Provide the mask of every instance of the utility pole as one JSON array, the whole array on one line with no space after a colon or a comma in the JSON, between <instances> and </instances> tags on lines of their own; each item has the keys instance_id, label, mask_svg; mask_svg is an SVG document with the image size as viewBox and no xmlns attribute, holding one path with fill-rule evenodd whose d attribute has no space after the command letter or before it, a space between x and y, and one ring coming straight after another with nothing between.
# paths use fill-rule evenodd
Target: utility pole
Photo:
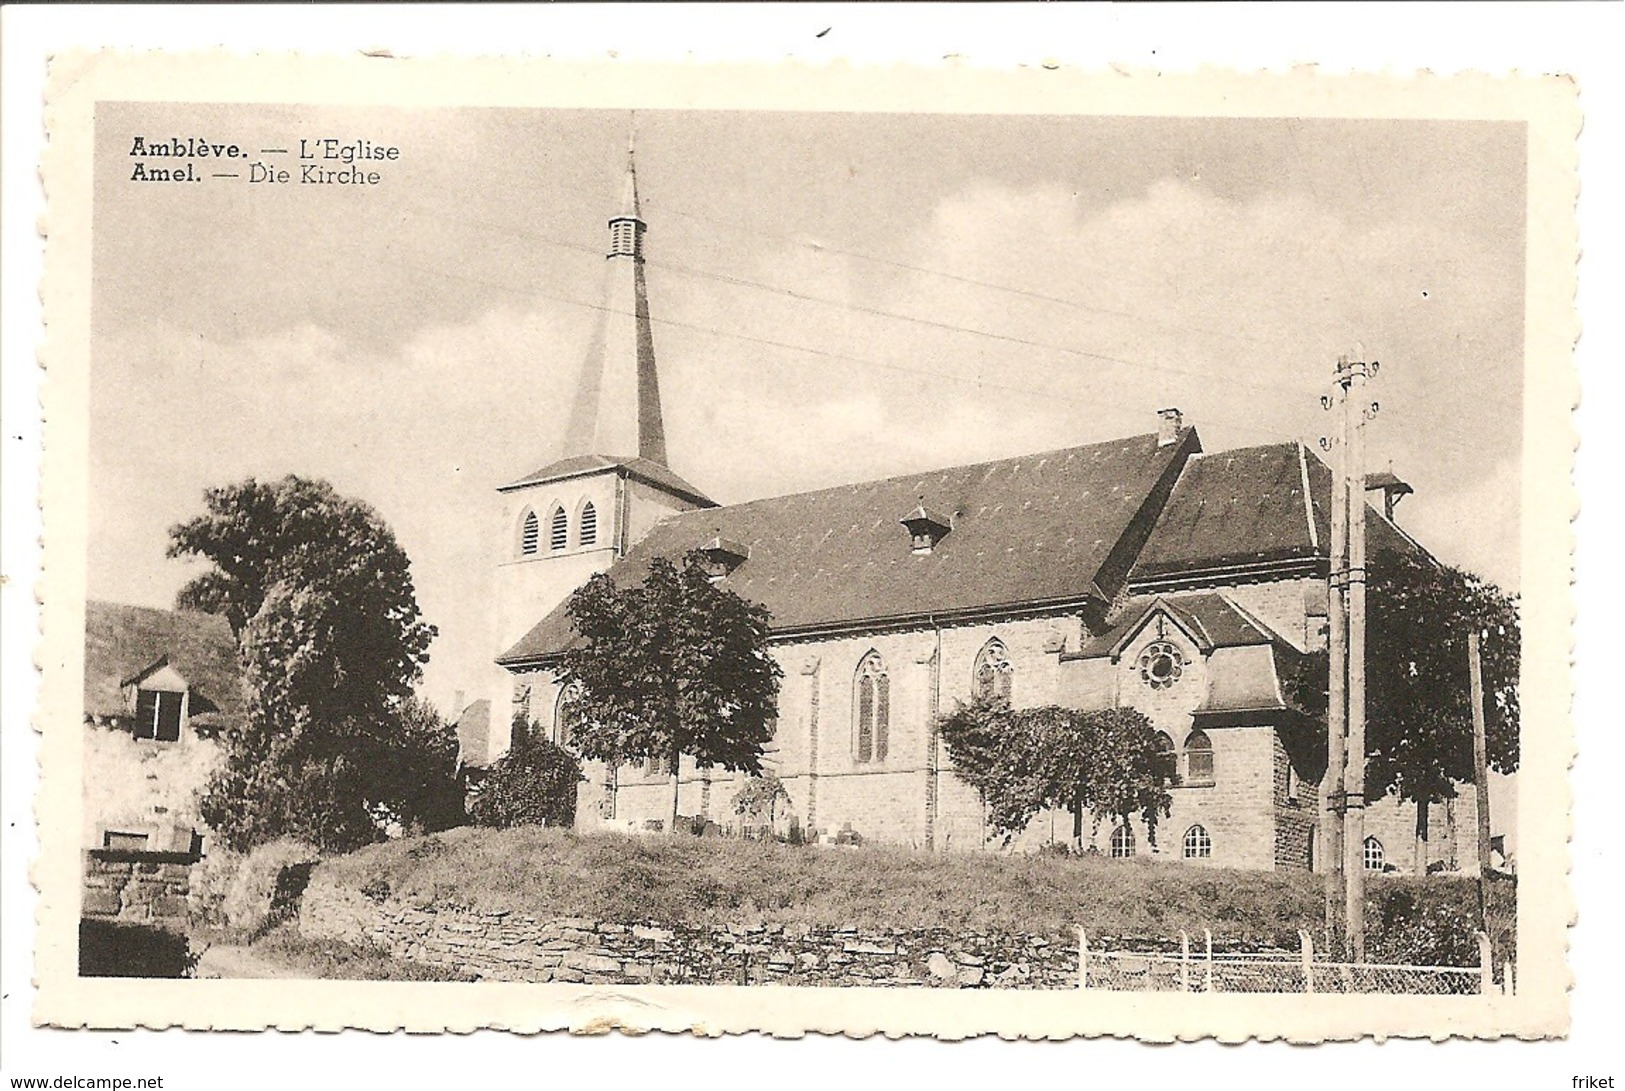
<instances>
[{"instance_id":1,"label":"utility pole","mask_svg":"<svg viewBox=\"0 0 1625 1091\"><path fill-rule=\"evenodd\" d=\"M1324 877L1325 923L1328 950L1335 950L1339 944L1344 888L1344 838L1342 800L1344 789L1346 725L1347 623L1344 589L1347 564L1348 491L1346 485L1346 390L1341 382L1341 359L1332 397L1322 398L1322 406L1336 413L1335 435L1330 442L1333 466L1328 577L1328 652L1327 765L1321 788L1322 810L1322 841L1320 853Z\"/></svg>"},{"instance_id":2,"label":"utility pole","mask_svg":"<svg viewBox=\"0 0 1625 1091\"><path fill-rule=\"evenodd\" d=\"M1364 826L1366 741L1366 520L1364 446L1363 429L1366 417L1363 389L1371 367L1364 361L1344 360L1340 362L1340 382L1346 390L1344 405L1347 434L1346 487L1348 491L1348 693L1346 764L1344 779L1345 918L1350 958L1357 964L1365 962L1364 897Z\"/></svg>"},{"instance_id":3,"label":"utility pole","mask_svg":"<svg viewBox=\"0 0 1625 1091\"><path fill-rule=\"evenodd\" d=\"M1488 788L1486 730L1480 649L1480 634L1476 628L1468 633L1469 675L1473 733L1473 769L1477 816L1477 830L1478 888L1481 929L1488 935L1489 880L1491 841Z\"/></svg>"}]
</instances>

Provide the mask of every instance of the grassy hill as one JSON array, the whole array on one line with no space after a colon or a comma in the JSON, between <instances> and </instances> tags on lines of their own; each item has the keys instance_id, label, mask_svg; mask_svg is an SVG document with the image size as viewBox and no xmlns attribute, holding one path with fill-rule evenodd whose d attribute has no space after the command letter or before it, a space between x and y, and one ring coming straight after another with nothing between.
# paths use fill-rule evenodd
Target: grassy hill
<instances>
[{"instance_id":1,"label":"grassy hill","mask_svg":"<svg viewBox=\"0 0 1625 1091\"><path fill-rule=\"evenodd\" d=\"M584 835L533 826L507 830L465 829L382 844L320 864L320 874L331 883L424 906L513 911L540 917L585 917L626 924L648 921L681 925L783 923L822 928L850 927L1067 934L1078 924L1099 937L1165 938L1211 929L1216 941L1293 947L1300 927L1318 934L1322 921L1321 880L1314 875L1201 868L1149 858L1122 860L1088 857L937 854L878 846L844 849L688 837ZM1462 879L1379 877L1370 882L1370 917L1374 947L1419 927L1458 946L1471 939L1474 884Z\"/></svg>"}]
</instances>

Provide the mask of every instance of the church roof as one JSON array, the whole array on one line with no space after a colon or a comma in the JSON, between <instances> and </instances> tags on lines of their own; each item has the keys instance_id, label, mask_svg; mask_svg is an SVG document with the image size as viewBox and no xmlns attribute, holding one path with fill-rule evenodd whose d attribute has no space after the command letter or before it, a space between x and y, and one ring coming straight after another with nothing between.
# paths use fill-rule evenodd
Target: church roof
<instances>
[{"instance_id":1,"label":"church roof","mask_svg":"<svg viewBox=\"0 0 1625 1091\"><path fill-rule=\"evenodd\" d=\"M1284 640L1221 593L1200 592L1173 596L1135 596L1124 605L1121 622L1086 642L1079 652L1065 654L1066 659L1118 656L1124 646L1158 610L1164 611L1206 652L1219 648L1265 645Z\"/></svg>"},{"instance_id":2,"label":"church roof","mask_svg":"<svg viewBox=\"0 0 1625 1091\"><path fill-rule=\"evenodd\" d=\"M611 578L630 584L640 580L654 556L676 558L716 537L747 546L749 556L725 579L725 586L770 610L775 631L781 634L875 625L996 611L1109 601L1120 586L1160 501L1186 460L1200 445L1194 429L1183 429L1174 442L1160 445L1155 434L678 514L661 522L609 570ZM498 660L510 665L554 654L575 639L563 604ZM915 553L899 520L920 505L946 513L952 527L929 552Z\"/></svg>"},{"instance_id":3,"label":"church roof","mask_svg":"<svg viewBox=\"0 0 1625 1091\"><path fill-rule=\"evenodd\" d=\"M235 639L225 618L200 612L163 610L96 601L86 602L84 681L84 713L87 717L127 715L124 687L166 666L185 680L191 690L191 714L217 713L226 722L236 723L242 716L244 701Z\"/></svg>"},{"instance_id":4,"label":"church roof","mask_svg":"<svg viewBox=\"0 0 1625 1091\"><path fill-rule=\"evenodd\" d=\"M695 487L661 463L646 458L588 454L568 457L548 464L509 484L499 487L499 492L532 485L564 480L608 469L622 469L629 476L664 489L691 501L708 506L715 504Z\"/></svg>"},{"instance_id":5,"label":"church roof","mask_svg":"<svg viewBox=\"0 0 1625 1091\"><path fill-rule=\"evenodd\" d=\"M1219 570L1248 568L1295 561L1314 561L1329 555L1332 472L1319 457L1297 442L1194 455L1188 462L1131 574L1130 583L1136 587L1201 576ZM1385 549L1421 552L1421 546L1367 503L1367 550L1373 555Z\"/></svg>"}]
</instances>

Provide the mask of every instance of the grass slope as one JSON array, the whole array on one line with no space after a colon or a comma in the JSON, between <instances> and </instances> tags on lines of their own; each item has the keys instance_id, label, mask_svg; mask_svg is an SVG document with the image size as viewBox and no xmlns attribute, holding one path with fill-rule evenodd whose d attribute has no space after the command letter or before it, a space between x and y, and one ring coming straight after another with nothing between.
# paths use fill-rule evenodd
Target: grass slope
<instances>
[{"instance_id":1,"label":"grass slope","mask_svg":"<svg viewBox=\"0 0 1625 1091\"><path fill-rule=\"evenodd\" d=\"M1321 881L1314 875L1201 868L1157 860L942 854L873 846L852 850L688 837L584 835L532 826L500 831L466 829L378 845L320 864L318 878L425 906L521 912L541 917L585 917L620 923L647 921L682 925L779 923L826 927L975 930L1067 934L1080 923L1096 936L1173 937L1183 928L1196 936L1211 928L1216 940L1295 947L1299 927L1318 933L1322 918ZM1471 883L1457 879L1407 880L1388 878L1371 883L1377 918L1395 893L1458 913L1474 899Z\"/></svg>"}]
</instances>

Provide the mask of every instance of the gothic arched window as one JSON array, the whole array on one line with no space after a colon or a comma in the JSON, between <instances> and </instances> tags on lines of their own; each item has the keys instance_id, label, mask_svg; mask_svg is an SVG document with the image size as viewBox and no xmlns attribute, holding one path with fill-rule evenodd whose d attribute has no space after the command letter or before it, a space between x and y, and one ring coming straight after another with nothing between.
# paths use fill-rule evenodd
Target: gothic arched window
<instances>
[{"instance_id":1,"label":"gothic arched window","mask_svg":"<svg viewBox=\"0 0 1625 1091\"><path fill-rule=\"evenodd\" d=\"M1005 645L998 638L992 638L984 645L977 657L973 672L973 692L976 697L983 700L1001 699L1007 703L1011 700L1012 680L1012 668Z\"/></svg>"},{"instance_id":2,"label":"gothic arched window","mask_svg":"<svg viewBox=\"0 0 1625 1091\"><path fill-rule=\"evenodd\" d=\"M858 762L882 761L886 758L890 708L890 685L884 662L877 651L870 651L859 664L856 678L855 693L856 697L854 755Z\"/></svg>"},{"instance_id":3,"label":"gothic arched window","mask_svg":"<svg viewBox=\"0 0 1625 1091\"><path fill-rule=\"evenodd\" d=\"M577 704L583 692L579 682L573 682L561 689L555 710L554 729L554 742L561 747L569 747L581 718L581 714Z\"/></svg>"},{"instance_id":4,"label":"gothic arched window","mask_svg":"<svg viewBox=\"0 0 1625 1091\"><path fill-rule=\"evenodd\" d=\"M557 551L565 549L568 543L568 517L563 507L556 507L550 519L550 550Z\"/></svg>"},{"instance_id":5,"label":"gothic arched window","mask_svg":"<svg viewBox=\"0 0 1625 1091\"><path fill-rule=\"evenodd\" d=\"M1200 730L1193 730L1187 738L1184 749L1185 755L1186 782L1193 785L1210 785L1214 783L1214 764L1212 743L1207 734Z\"/></svg>"},{"instance_id":6,"label":"gothic arched window","mask_svg":"<svg viewBox=\"0 0 1625 1091\"><path fill-rule=\"evenodd\" d=\"M1180 781L1178 770L1178 757L1174 742L1167 733L1158 731L1155 736L1156 762L1155 768L1168 784L1178 785Z\"/></svg>"},{"instance_id":7,"label":"gothic arched window","mask_svg":"<svg viewBox=\"0 0 1625 1091\"><path fill-rule=\"evenodd\" d=\"M527 510L522 521L520 544L521 555L527 556L536 554L539 548L540 532L540 524L539 519L534 510Z\"/></svg>"},{"instance_id":8,"label":"gothic arched window","mask_svg":"<svg viewBox=\"0 0 1625 1091\"><path fill-rule=\"evenodd\" d=\"M596 541L597 521L595 506L589 501L582 507L579 525L579 543L583 546L594 545Z\"/></svg>"}]
</instances>

